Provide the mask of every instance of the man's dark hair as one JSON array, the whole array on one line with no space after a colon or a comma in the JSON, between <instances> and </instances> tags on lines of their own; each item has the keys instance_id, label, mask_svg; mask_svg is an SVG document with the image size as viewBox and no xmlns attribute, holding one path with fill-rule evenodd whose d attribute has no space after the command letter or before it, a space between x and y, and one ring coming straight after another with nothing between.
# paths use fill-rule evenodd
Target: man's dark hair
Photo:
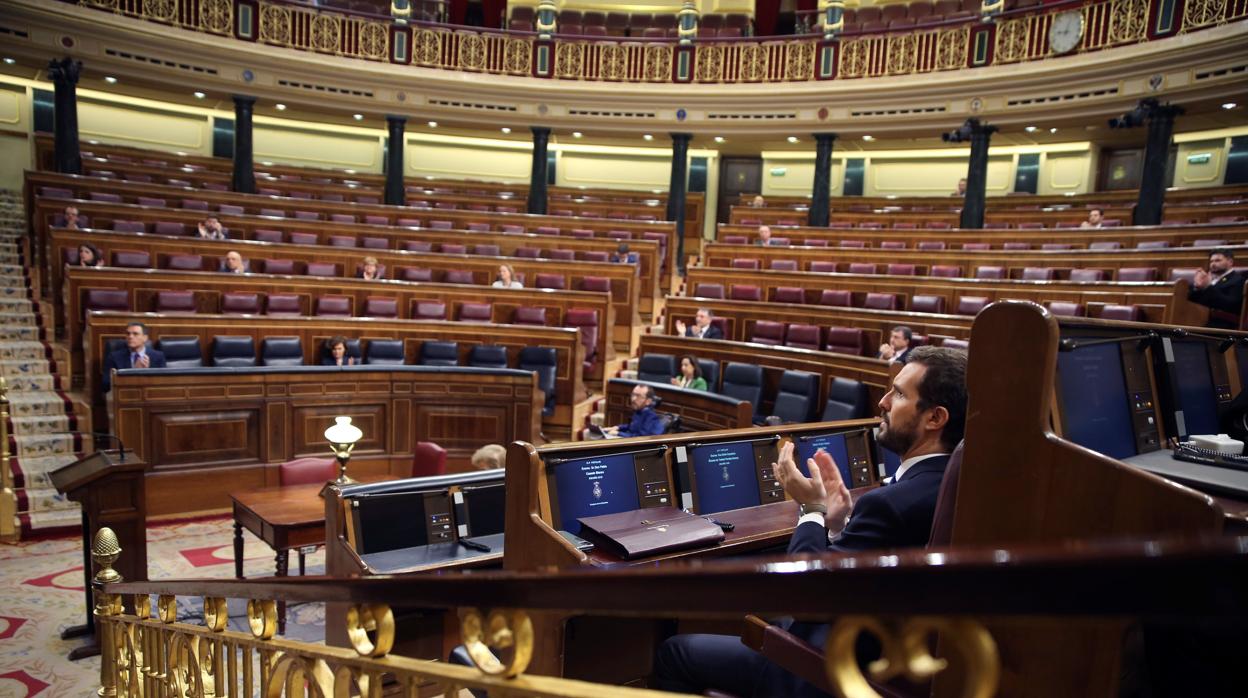
<instances>
[{"instance_id":1,"label":"man's dark hair","mask_svg":"<svg viewBox=\"0 0 1248 698\"><path fill-rule=\"evenodd\" d=\"M1089 209L1089 215L1094 211L1100 213L1103 217L1104 213L1104 212L1102 208L1098 207L1093 207Z\"/></svg>"},{"instance_id":2,"label":"man's dark hair","mask_svg":"<svg viewBox=\"0 0 1248 698\"><path fill-rule=\"evenodd\" d=\"M643 388L645 392L645 397L652 402L656 402L656 394L654 388L649 385L640 384L642 385L638 386Z\"/></svg>"},{"instance_id":3,"label":"man's dark hair","mask_svg":"<svg viewBox=\"0 0 1248 698\"><path fill-rule=\"evenodd\" d=\"M628 253L630 249L628 243L620 242L617 247L617 253L623 254L624 253Z\"/></svg>"},{"instance_id":4,"label":"man's dark hair","mask_svg":"<svg viewBox=\"0 0 1248 698\"><path fill-rule=\"evenodd\" d=\"M900 331L903 335L907 342L912 341L913 332L911 328L907 326L901 325L892 327L892 332L896 332Z\"/></svg>"},{"instance_id":5,"label":"man's dark hair","mask_svg":"<svg viewBox=\"0 0 1248 698\"><path fill-rule=\"evenodd\" d=\"M144 335L149 334L147 326L143 322L133 321L126 324L127 331L131 327L139 327L142 331Z\"/></svg>"},{"instance_id":6,"label":"man's dark hair","mask_svg":"<svg viewBox=\"0 0 1248 698\"><path fill-rule=\"evenodd\" d=\"M705 312L708 318L713 318L715 313L709 308L704 307L700 307L696 312Z\"/></svg>"},{"instance_id":7,"label":"man's dark hair","mask_svg":"<svg viewBox=\"0 0 1248 698\"><path fill-rule=\"evenodd\" d=\"M1221 255L1229 260L1234 260L1234 255L1233 251L1227 248L1216 248L1209 253L1210 258L1215 255Z\"/></svg>"},{"instance_id":8,"label":"man's dark hair","mask_svg":"<svg viewBox=\"0 0 1248 698\"><path fill-rule=\"evenodd\" d=\"M966 374L967 370L967 351L924 346L913 349L908 356L907 364L918 364L924 366L926 370L918 388L919 395L917 406L920 411L935 407L944 407L950 416L941 434L941 444L951 450L964 438L967 404Z\"/></svg>"}]
</instances>

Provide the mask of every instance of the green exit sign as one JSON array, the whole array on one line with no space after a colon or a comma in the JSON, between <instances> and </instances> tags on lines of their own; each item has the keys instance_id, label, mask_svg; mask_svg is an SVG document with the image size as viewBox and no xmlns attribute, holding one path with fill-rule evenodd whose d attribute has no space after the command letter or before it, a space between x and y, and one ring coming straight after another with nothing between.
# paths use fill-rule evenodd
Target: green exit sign
<instances>
[{"instance_id":1,"label":"green exit sign","mask_svg":"<svg viewBox=\"0 0 1248 698\"><path fill-rule=\"evenodd\" d=\"M770 176L775 177L784 177L787 173L787 168L783 167L776 167L770 169Z\"/></svg>"},{"instance_id":2,"label":"green exit sign","mask_svg":"<svg viewBox=\"0 0 1248 698\"><path fill-rule=\"evenodd\" d=\"M1211 153L1195 153L1187 156L1187 162L1190 164L1206 164L1210 162L1211 158Z\"/></svg>"}]
</instances>

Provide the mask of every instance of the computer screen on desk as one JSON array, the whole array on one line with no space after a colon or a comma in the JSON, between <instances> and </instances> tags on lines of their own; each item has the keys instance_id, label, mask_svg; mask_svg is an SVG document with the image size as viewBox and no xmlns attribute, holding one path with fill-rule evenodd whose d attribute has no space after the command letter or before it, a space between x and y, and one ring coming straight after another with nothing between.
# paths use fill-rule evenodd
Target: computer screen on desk
<instances>
[{"instance_id":1,"label":"computer screen on desk","mask_svg":"<svg viewBox=\"0 0 1248 698\"><path fill-rule=\"evenodd\" d=\"M504 532L505 496L504 482L462 487L455 498L456 521L459 538L490 535Z\"/></svg>"},{"instance_id":2,"label":"computer screen on desk","mask_svg":"<svg viewBox=\"0 0 1248 698\"><path fill-rule=\"evenodd\" d=\"M1215 390L1211 349L1215 349L1208 341L1195 340L1176 340L1171 342L1174 364L1176 403L1183 416L1182 436L1212 434L1218 433L1218 394Z\"/></svg>"},{"instance_id":3,"label":"computer screen on desk","mask_svg":"<svg viewBox=\"0 0 1248 698\"><path fill-rule=\"evenodd\" d=\"M604 453L546 462L553 523L565 532L580 533L578 518L602 515L658 506L671 506L670 479L664 448L640 452Z\"/></svg>"},{"instance_id":4,"label":"computer screen on desk","mask_svg":"<svg viewBox=\"0 0 1248 698\"><path fill-rule=\"evenodd\" d=\"M840 472L842 480L848 488L863 487L872 484L873 480L871 472L872 460L868 455L871 451L867 430L856 429L851 431L830 432L796 435L794 439L796 448L795 455L799 470L805 475L809 476L807 461L814 456L817 451L822 449L832 456Z\"/></svg>"},{"instance_id":5,"label":"computer screen on desk","mask_svg":"<svg viewBox=\"0 0 1248 698\"><path fill-rule=\"evenodd\" d=\"M351 500L353 523L356 539L355 549L361 555L382 551L413 547L438 542L454 541L451 506L444 490L433 492L419 491L377 493L362 495Z\"/></svg>"},{"instance_id":6,"label":"computer screen on desk","mask_svg":"<svg viewBox=\"0 0 1248 698\"><path fill-rule=\"evenodd\" d=\"M691 497L693 510L701 515L783 501L784 493L775 477L772 467L778 456L776 436L761 439L692 444L688 448L688 482L682 484L682 490L687 490Z\"/></svg>"},{"instance_id":7,"label":"computer screen on desk","mask_svg":"<svg viewBox=\"0 0 1248 698\"><path fill-rule=\"evenodd\" d=\"M1058 392L1062 433L1068 440L1111 457L1121 459L1158 448L1159 436L1146 356L1135 341L1110 341L1096 344L1098 337L1076 337L1076 348L1058 352Z\"/></svg>"}]
</instances>

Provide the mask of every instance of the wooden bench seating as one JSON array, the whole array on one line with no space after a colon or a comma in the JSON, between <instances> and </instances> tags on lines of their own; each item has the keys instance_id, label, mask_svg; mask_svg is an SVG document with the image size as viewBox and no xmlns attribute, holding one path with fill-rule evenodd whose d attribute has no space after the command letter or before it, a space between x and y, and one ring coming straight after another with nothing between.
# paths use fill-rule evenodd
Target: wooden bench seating
<instances>
[{"instance_id":1,"label":"wooden bench seating","mask_svg":"<svg viewBox=\"0 0 1248 698\"><path fill-rule=\"evenodd\" d=\"M324 277L259 274L231 274L187 271L190 277L167 276L177 284L193 277L195 285L185 288L231 290L231 282L244 289L241 279L266 276L264 293L281 292L281 287L319 289L313 296L340 294L354 297L352 314L362 314L369 296L399 298L398 318L413 317L412 300L446 299L449 310L455 301L494 302L499 314L492 315L497 321L510 319L510 312L517 306L559 308L561 312L547 311L546 324L557 325L570 307L599 309L599 351L610 351L612 345L627 352L640 321L634 305L625 300L631 278L624 275L633 268L620 265L541 261L514 265L531 277L537 273L564 274L565 290L532 288L504 289L488 286L501 258L392 252L376 255L389 272L396 275L400 267L469 271L480 284L447 284L391 280L369 281L353 278L352 274L362 255L357 251L343 251L336 248L234 241L214 241L136 234L54 230L50 255L59 260L85 242L91 242L111 254L119 249L145 253L151 263L150 269L114 269L115 273L141 276L166 269L170 258L180 255L199 255L220 261L228 250L237 250L251 263L259 265L259 260L289 260L305 265L310 262L336 265L337 275ZM585 276L593 277L600 270L609 281L613 293L577 290ZM83 270L54 264L51 269L54 288L60 288L66 269ZM59 318L78 317L60 312L62 297L56 297ZM313 315L315 306L309 305L305 310Z\"/></svg>"},{"instance_id":2,"label":"wooden bench seating","mask_svg":"<svg viewBox=\"0 0 1248 698\"><path fill-rule=\"evenodd\" d=\"M857 227L864 223L891 227L898 223L912 224L919 229L933 222L955 227L959 222L959 214L948 211L891 211L883 212L847 210L844 204L834 205L828 221L850 223ZM1072 208L1056 210L988 210L985 215L985 224L990 227L1017 227L1021 223L1042 223L1045 228L1076 227L1088 217L1087 208ZM1248 203L1228 202L1215 204L1170 204L1165 207L1162 221L1203 222L1215 218L1248 216ZM775 226L804 226L808 219L806 213L792 210L733 206L728 221L737 225L752 220ZM1102 206L1105 219L1120 221L1119 225L1130 225L1134 203Z\"/></svg>"},{"instance_id":3,"label":"wooden bench seating","mask_svg":"<svg viewBox=\"0 0 1248 698\"><path fill-rule=\"evenodd\" d=\"M276 233L279 240L292 241L292 233L312 237L310 244L335 247L340 250L356 249L361 258L379 251L401 251L423 246L430 251L442 252L442 245L458 245L468 253L492 255L478 246L496 246L498 255L518 258L511 264L531 262L531 257L519 258L516 253L525 247L527 252L540 249L542 259L552 258L555 250L571 251L579 261L591 256L609 258L617 249L618 241L610 238L577 238L547 235L416 229L373 225L220 214L219 218L233 240L263 241ZM181 225L185 235L196 239L196 225L205 218L203 212L103 202L79 201L74 203L93 229L112 230L115 222L141 223L147 233L161 233L160 223ZM652 314L654 299L660 295L660 270L665 276L665 284L670 288L672 269L669 261L666 271L660 267L661 248L656 240L630 240L630 252L637 252L639 268L638 281L643 318ZM33 224L45 233L61 217L66 201L41 198L37 199Z\"/></svg>"},{"instance_id":4,"label":"wooden bench seating","mask_svg":"<svg viewBox=\"0 0 1248 698\"><path fill-rule=\"evenodd\" d=\"M1165 324L1204 325L1208 310L1186 300L1185 291L1181 298L1172 282L1098 282L991 280L913 276L766 271L733 269L727 284L723 268L699 267L689 269L686 282L692 294L700 284L743 285L757 287L763 300L775 299L778 288L800 288L806 303L795 307L816 308L824 290L850 291L852 307L862 307L867 293L896 294L897 310L909 309L912 296L917 294L940 297L949 312L954 312L962 298L1031 300L1042 305L1051 301L1066 301L1080 304L1089 316L1097 316L1100 308L1108 304L1134 305L1139 307L1144 321Z\"/></svg>"},{"instance_id":5,"label":"wooden bench seating","mask_svg":"<svg viewBox=\"0 0 1248 698\"><path fill-rule=\"evenodd\" d=\"M1124 249L1134 248L1141 243L1167 242L1173 247L1190 246L1198 241L1217 240L1240 243L1248 239L1248 223L1199 223L1180 226L1130 226L1093 229L1047 229L1042 231L1009 229L947 229L881 230L859 229L851 230L807 227L773 230L773 237L789 238L792 245L803 245L812 240L823 242L829 247L840 247L842 241L862 242L869 249L891 249L881 244L904 245L904 249L916 249L920 243L943 243L947 249L956 250L967 244L988 244L993 249L1002 249L1005 243L1024 244L1038 250L1047 244L1069 245L1073 249L1085 249L1096 243L1118 243ZM725 241L726 236L743 237L751 244L758 238L758 225L721 224L718 229L718 241Z\"/></svg>"},{"instance_id":6,"label":"wooden bench seating","mask_svg":"<svg viewBox=\"0 0 1248 698\"><path fill-rule=\"evenodd\" d=\"M417 441L434 441L448 450L448 463L466 470L471 453L482 444L540 437L541 398L534 373L507 369L450 370L427 367L397 366L350 369L310 367L241 369L128 370L117 373L111 403L116 435L152 468L146 475L149 516L186 512L188 492L193 492L196 511L229 506L228 492L277 485L277 464L299 457L325 455L330 451L322 433L338 415L349 415L364 434L353 450L349 473L355 476L410 474Z\"/></svg>"},{"instance_id":7,"label":"wooden bench seating","mask_svg":"<svg viewBox=\"0 0 1248 698\"><path fill-rule=\"evenodd\" d=\"M631 393L636 385L647 385L652 387L660 401L658 409L663 412L680 417L681 431L705 431L751 427L753 423L754 406L749 402L707 391L684 389L675 386L616 378L607 381L605 407L606 425L627 424L632 416Z\"/></svg>"},{"instance_id":8,"label":"wooden bench seating","mask_svg":"<svg viewBox=\"0 0 1248 698\"><path fill-rule=\"evenodd\" d=\"M163 337L198 337L205 365L211 365L214 336L245 336L253 338L256 354L260 356L263 340L268 337L299 337L305 366L321 365L325 340L338 335L362 341L365 350L372 339L403 339L406 364L416 364L424 341L457 342L459 365L468 366L468 353L474 345L494 345L506 348L509 367L517 367L520 350L528 346L554 347L556 354L554 412L542 420L550 437L569 434L577 403L585 398L587 386L596 394L604 390L601 377L587 382L582 377L580 368L584 353L575 329L464 323L459 322L308 317L267 317L166 313L95 312L88 314L81 343L84 388L96 407L102 406L104 397L99 384L103 371L103 360L109 341L123 339L127 322L138 320L147 325L153 346ZM105 411L97 409L96 414L102 418Z\"/></svg>"},{"instance_id":9,"label":"wooden bench seating","mask_svg":"<svg viewBox=\"0 0 1248 698\"><path fill-rule=\"evenodd\" d=\"M795 260L799 270L810 270L813 262L836 262L838 272L848 272L852 263L875 265L878 274L886 272L887 264L914 265L916 276L929 276L935 265L959 268L961 278L974 278L979 267L1000 267L1008 272L1007 278L1021 279L1025 268L1051 268L1058 279L1068 278L1071 269L1103 270L1107 279L1116 279L1118 270L1125 268L1154 268L1159 280L1170 281L1174 270L1189 271L1205 266L1208 260L1209 248L1175 247L1156 249L1085 250L930 250L908 249L889 250L792 246L788 247L728 244L716 242L704 246L702 264L708 267L733 267L733 259L757 259L762 269L768 269L777 260ZM1248 245L1232 245L1228 249L1248 257Z\"/></svg>"}]
</instances>

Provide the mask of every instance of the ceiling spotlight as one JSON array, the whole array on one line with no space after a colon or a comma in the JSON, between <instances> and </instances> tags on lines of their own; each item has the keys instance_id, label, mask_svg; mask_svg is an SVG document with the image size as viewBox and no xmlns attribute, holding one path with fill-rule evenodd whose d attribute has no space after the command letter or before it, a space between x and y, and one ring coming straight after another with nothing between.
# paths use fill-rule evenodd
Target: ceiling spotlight
<instances>
[{"instance_id":1,"label":"ceiling spotlight","mask_svg":"<svg viewBox=\"0 0 1248 698\"><path fill-rule=\"evenodd\" d=\"M438 126L438 122L436 121L429 121L427 125L431 128L437 128Z\"/></svg>"},{"instance_id":2,"label":"ceiling spotlight","mask_svg":"<svg viewBox=\"0 0 1248 698\"><path fill-rule=\"evenodd\" d=\"M503 127L500 129L502 133L506 134L510 134L512 130L511 129L510 127Z\"/></svg>"},{"instance_id":3,"label":"ceiling spotlight","mask_svg":"<svg viewBox=\"0 0 1248 698\"><path fill-rule=\"evenodd\" d=\"M1235 109L1238 105L1234 102L1222 103L1221 107L1226 110L1230 110Z\"/></svg>"},{"instance_id":4,"label":"ceiling spotlight","mask_svg":"<svg viewBox=\"0 0 1248 698\"><path fill-rule=\"evenodd\" d=\"M193 96L197 99L203 99L207 96L204 92L200 91L195 91L194 93L193 91Z\"/></svg>"},{"instance_id":5,"label":"ceiling spotlight","mask_svg":"<svg viewBox=\"0 0 1248 698\"><path fill-rule=\"evenodd\" d=\"M867 142L871 142L875 140L874 136L868 134L863 136L862 139Z\"/></svg>"},{"instance_id":6,"label":"ceiling spotlight","mask_svg":"<svg viewBox=\"0 0 1248 698\"><path fill-rule=\"evenodd\" d=\"M652 141L654 137L652 134L643 134L643 139L647 141Z\"/></svg>"},{"instance_id":7,"label":"ceiling spotlight","mask_svg":"<svg viewBox=\"0 0 1248 698\"><path fill-rule=\"evenodd\" d=\"M714 142L717 143L722 143L726 140L721 136L715 136L714 138Z\"/></svg>"},{"instance_id":8,"label":"ceiling spotlight","mask_svg":"<svg viewBox=\"0 0 1248 698\"><path fill-rule=\"evenodd\" d=\"M790 143L795 143L799 142L799 139L795 136L789 136L786 140Z\"/></svg>"},{"instance_id":9,"label":"ceiling spotlight","mask_svg":"<svg viewBox=\"0 0 1248 698\"><path fill-rule=\"evenodd\" d=\"M1056 127L1051 127L1049 130L1050 135L1051 134L1053 134L1057 133L1058 129Z\"/></svg>"},{"instance_id":10,"label":"ceiling spotlight","mask_svg":"<svg viewBox=\"0 0 1248 698\"><path fill-rule=\"evenodd\" d=\"M1036 131L1038 127L1032 126L1027 126L1023 129L1028 133L1032 133Z\"/></svg>"},{"instance_id":11,"label":"ceiling spotlight","mask_svg":"<svg viewBox=\"0 0 1248 698\"><path fill-rule=\"evenodd\" d=\"M571 134L573 138L577 138L578 139L583 137L582 133L578 131L575 131Z\"/></svg>"},{"instance_id":12,"label":"ceiling spotlight","mask_svg":"<svg viewBox=\"0 0 1248 698\"><path fill-rule=\"evenodd\" d=\"M11 57L4 57L3 59L4 63L8 65L12 65L16 63L15 59Z\"/></svg>"},{"instance_id":13,"label":"ceiling spotlight","mask_svg":"<svg viewBox=\"0 0 1248 698\"><path fill-rule=\"evenodd\" d=\"M365 118L363 114L355 113L357 114L353 114L353 119L357 121L361 121Z\"/></svg>"},{"instance_id":14,"label":"ceiling spotlight","mask_svg":"<svg viewBox=\"0 0 1248 698\"><path fill-rule=\"evenodd\" d=\"M117 84L117 78L113 76L105 76L104 81L108 84Z\"/></svg>"},{"instance_id":15,"label":"ceiling spotlight","mask_svg":"<svg viewBox=\"0 0 1248 698\"><path fill-rule=\"evenodd\" d=\"M286 105L281 103L276 103L275 108L279 111L283 111L287 109Z\"/></svg>"}]
</instances>

